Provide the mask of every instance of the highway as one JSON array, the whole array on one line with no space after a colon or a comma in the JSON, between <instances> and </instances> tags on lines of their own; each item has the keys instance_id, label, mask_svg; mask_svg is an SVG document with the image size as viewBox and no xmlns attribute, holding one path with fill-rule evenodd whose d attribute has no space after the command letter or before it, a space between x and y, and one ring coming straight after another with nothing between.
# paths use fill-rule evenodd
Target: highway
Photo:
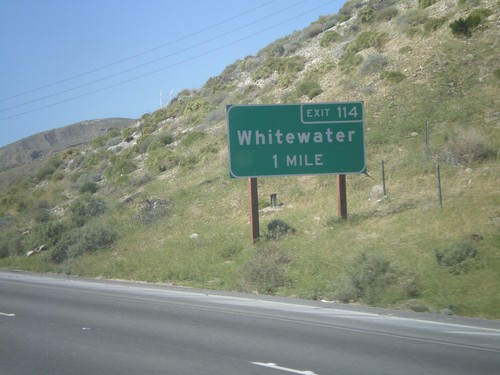
<instances>
[{"instance_id":1,"label":"highway","mask_svg":"<svg viewBox=\"0 0 500 375\"><path fill-rule=\"evenodd\" d=\"M500 374L500 321L446 317L354 307L338 304L197 290L160 285L86 279L0 271L0 375L49 374L144 374L285 375L290 374L319 375L404 374L463 375Z\"/></svg>"}]
</instances>

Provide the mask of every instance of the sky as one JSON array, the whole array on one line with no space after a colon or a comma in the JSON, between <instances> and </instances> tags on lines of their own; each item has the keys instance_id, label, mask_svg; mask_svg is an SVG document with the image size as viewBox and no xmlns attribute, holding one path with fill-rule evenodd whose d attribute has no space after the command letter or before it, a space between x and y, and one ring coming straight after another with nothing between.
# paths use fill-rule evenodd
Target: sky
<instances>
[{"instance_id":1,"label":"sky","mask_svg":"<svg viewBox=\"0 0 500 375\"><path fill-rule=\"evenodd\" d=\"M346 0L178 0L0 0L0 147L37 133L86 120L115 117L138 118L159 108L182 90L201 88L209 78L220 74L225 67L258 51L274 41L306 27L323 15L336 13Z\"/></svg>"}]
</instances>

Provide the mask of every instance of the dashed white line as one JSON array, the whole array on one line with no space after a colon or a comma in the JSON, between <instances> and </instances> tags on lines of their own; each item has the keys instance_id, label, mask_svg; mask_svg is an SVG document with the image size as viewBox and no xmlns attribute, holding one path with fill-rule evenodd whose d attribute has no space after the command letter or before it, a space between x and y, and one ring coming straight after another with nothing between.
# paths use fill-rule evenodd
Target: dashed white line
<instances>
[{"instance_id":1,"label":"dashed white line","mask_svg":"<svg viewBox=\"0 0 500 375\"><path fill-rule=\"evenodd\" d=\"M6 313L0 312L1 317L2 316L11 317L15 317L15 314Z\"/></svg>"},{"instance_id":2,"label":"dashed white line","mask_svg":"<svg viewBox=\"0 0 500 375\"><path fill-rule=\"evenodd\" d=\"M281 366L278 365L274 363L251 362L252 364L265 367L274 369L284 371L291 373L305 375L319 375L311 371L307 370L301 371L303 370L298 370Z\"/></svg>"}]
</instances>

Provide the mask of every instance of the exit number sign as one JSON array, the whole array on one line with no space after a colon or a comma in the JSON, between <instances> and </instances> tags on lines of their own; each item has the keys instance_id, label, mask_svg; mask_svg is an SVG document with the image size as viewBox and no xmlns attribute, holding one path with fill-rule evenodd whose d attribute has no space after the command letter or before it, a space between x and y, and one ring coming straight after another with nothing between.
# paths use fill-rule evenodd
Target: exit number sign
<instances>
[{"instance_id":1,"label":"exit number sign","mask_svg":"<svg viewBox=\"0 0 500 375\"><path fill-rule=\"evenodd\" d=\"M344 174L365 172L364 114L362 102L347 102L345 103L316 103L285 105L228 105L227 112L230 174L233 178L290 175Z\"/></svg>"}]
</instances>

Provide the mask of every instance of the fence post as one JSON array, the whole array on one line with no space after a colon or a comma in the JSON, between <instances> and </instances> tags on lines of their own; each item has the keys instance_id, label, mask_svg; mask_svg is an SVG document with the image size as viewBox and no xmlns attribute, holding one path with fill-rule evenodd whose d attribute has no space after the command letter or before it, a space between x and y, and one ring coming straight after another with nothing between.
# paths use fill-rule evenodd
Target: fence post
<instances>
[{"instance_id":1,"label":"fence post","mask_svg":"<svg viewBox=\"0 0 500 375\"><path fill-rule=\"evenodd\" d=\"M440 167L438 163L437 168L437 184L438 192L439 204L441 211L443 207L442 202L442 197L441 184L440 171Z\"/></svg>"},{"instance_id":2,"label":"fence post","mask_svg":"<svg viewBox=\"0 0 500 375\"><path fill-rule=\"evenodd\" d=\"M386 196L387 194L386 190L385 175L385 171L384 160L381 161L382 177L383 191L383 195Z\"/></svg>"}]
</instances>

